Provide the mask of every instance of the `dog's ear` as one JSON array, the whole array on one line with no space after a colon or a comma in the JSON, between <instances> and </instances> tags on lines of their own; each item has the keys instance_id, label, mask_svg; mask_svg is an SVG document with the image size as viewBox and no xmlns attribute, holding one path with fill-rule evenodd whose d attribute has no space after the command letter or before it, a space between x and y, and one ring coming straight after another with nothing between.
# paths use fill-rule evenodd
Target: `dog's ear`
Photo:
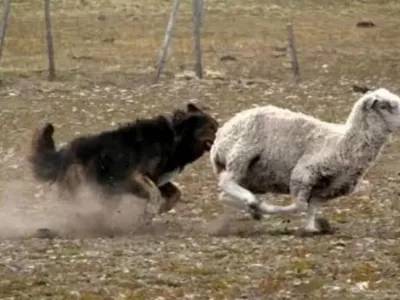
<instances>
[{"instance_id":1,"label":"dog's ear","mask_svg":"<svg viewBox=\"0 0 400 300\"><path fill-rule=\"evenodd\" d=\"M178 109L174 111L172 118L172 120L174 124L178 123L182 121L187 117L187 113L184 111L180 109Z\"/></svg>"},{"instance_id":2,"label":"dog's ear","mask_svg":"<svg viewBox=\"0 0 400 300\"><path fill-rule=\"evenodd\" d=\"M191 102L187 104L187 110L189 113L192 112L202 112L202 110L197 106L193 103L192 104Z\"/></svg>"}]
</instances>

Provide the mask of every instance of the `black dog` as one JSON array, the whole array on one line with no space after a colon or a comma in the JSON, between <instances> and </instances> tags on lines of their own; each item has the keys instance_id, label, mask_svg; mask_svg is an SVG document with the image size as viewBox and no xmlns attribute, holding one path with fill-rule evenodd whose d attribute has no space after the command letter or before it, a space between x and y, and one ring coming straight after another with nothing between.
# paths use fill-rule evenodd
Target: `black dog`
<instances>
[{"instance_id":1,"label":"black dog","mask_svg":"<svg viewBox=\"0 0 400 300\"><path fill-rule=\"evenodd\" d=\"M159 207L158 213L166 212L173 208L182 195L178 187L171 182L172 176L176 173L181 172L187 164L194 162L210 149L214 141L218 125L215 119L190 102L184 110L177 109L169 116L160 115L150 119L140 119L114 130L76 138L67 145L57 150L53 138L54 127L50 122L38 129L33 136L29 158L34 176L38 181L56 183L63 198L73 198L78 187L83 184L96 185L103 194L107 205L116 206L109 197L129 193L153 201L158 195Z\"/></svg>"}]
</instances>

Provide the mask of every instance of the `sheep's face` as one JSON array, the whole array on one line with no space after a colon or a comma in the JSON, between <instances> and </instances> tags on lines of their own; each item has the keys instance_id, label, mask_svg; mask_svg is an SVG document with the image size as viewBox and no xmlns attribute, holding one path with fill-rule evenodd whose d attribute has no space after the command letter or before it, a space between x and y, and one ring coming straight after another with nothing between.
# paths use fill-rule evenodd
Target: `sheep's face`
<instances>
[{"instance_id":1,"label":"sheep's face","mask_svg":"<svg viewBox=\"0 0 400 300\"><path fill-rule=\"evenodd\" d=\"M383 88L381 88L368 93L367 93L366 97L365 108L370 111L376 113L386 123L387 127L390 131L400 131L400 98L398 95L394 94Z\"/></svg>"}]
</instances>

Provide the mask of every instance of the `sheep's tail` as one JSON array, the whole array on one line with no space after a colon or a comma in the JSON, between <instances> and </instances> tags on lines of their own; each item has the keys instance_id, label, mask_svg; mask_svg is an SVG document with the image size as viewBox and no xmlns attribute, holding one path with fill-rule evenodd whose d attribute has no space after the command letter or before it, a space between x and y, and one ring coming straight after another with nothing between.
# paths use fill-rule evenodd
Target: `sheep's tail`
<instances>
[{"instance_id":1,"label":"sheep's tail","mask_svg":"<svg viewBox=\"0 0 400 300\"><path fill-rule=\"evenodd\" d=\"M221 160L220 155L218 155L218 150L216 145L214 141L214 144L210 151L210 159L213 170L213 171L215 174L219 174L220 173L226 169L225 163Z\"/></svg>"},{"instance_id":2,"label":"sheep's tail","mask_svg":"<svg viewBox=\"0 0 400 300\"><path fill-rule=\"evenodd\" d=\"M44 182L52 182L56 180L61 170L62 166L62 157L60 152L56 150L55 144L53 139L54 127L51 123L46 123L46 124L37 129L34 133L31 142L31 146L30 153L28 157L28 160L31 165L32 170L34 176L36 180Z\"/></svg>"}]
</instances>

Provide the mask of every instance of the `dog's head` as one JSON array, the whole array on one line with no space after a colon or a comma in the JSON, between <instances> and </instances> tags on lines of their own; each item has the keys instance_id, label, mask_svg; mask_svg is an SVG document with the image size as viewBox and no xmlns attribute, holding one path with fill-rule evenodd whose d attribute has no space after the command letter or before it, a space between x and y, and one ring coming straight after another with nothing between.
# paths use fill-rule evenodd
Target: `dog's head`
<instances>
[{"instance_id":1,"label":"dog's head","mask_svg":"<svg viewBox=\"0 0 400 300\"><path fill-rule=\"evenodd\" d=\"M173 115L172 120L173 126L177 133L181 141L182 146L187 147L188 151L191 151L197 158L210 150L214 142L219 125L216 119L194 104L189 102L186 106L186 110L176 110Z\"/></svg>"}]
</instances>

